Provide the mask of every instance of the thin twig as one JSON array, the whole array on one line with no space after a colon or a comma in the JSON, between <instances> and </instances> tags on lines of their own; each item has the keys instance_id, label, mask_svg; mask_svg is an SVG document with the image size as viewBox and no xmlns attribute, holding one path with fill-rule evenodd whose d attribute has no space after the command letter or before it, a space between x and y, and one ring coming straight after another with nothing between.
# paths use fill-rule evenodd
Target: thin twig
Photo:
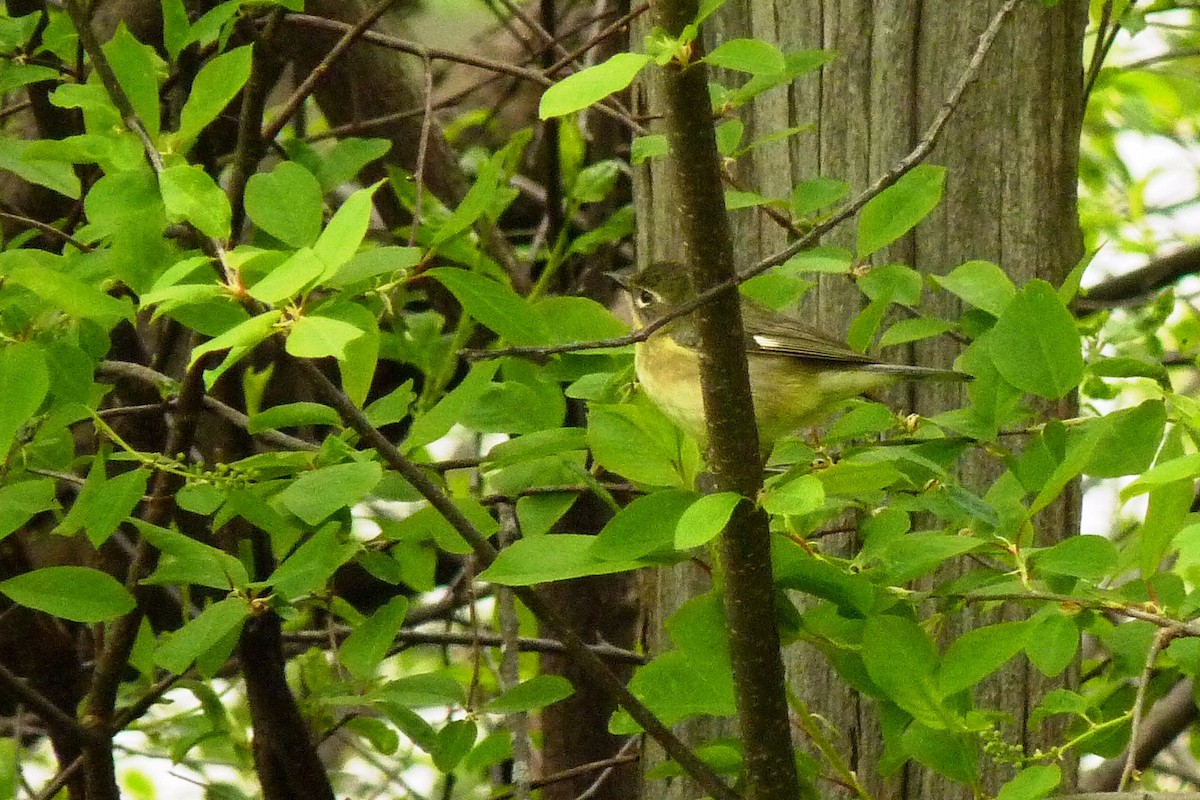
<instances>
[{"instance_id":1,"label":"thin twig","mask_svg":"<svg viewBox=\"0 0 1200 800\"><path fill-rule=\"evenodd\" d=\"M1173 631L1167 628L1160 628L1156 633L1147 652L1147 656L1131 712L1131 727L1127 758L1117 788L1117 792L1124 792L1129 784L1137 765L1137 746L1143 720L1147 692L1155 663L1159 654L1173 636Z\"/></svg>"},{"instance_id":2,"label":"thin twig","mask_svg":"<svg viewBox=\"0 0 1200 800\"><path fill-rule=\"evenodd\" d=\"M413 177L415 184L412 218L408 242L410 247L416 243L422 218L424 193L424 176L428 146L432 132L433 118L432 98L434 89L432 63L429 58L422 59L424 79L423 88L424 111L419 137L416 161Z\"/></svg>"},{"instance_id":3,"label":"thin twig","mask_svg":"<svg viewBox=\"0 0 1200 800\"><path fill-rule=\"evenodd\" d=\"M7 219L36 229L52 237L70 244L82 252L90 252L94 249L92 245L87 244L76 239L69 234L44 222L18 214L0 211L0 219Z\"/></svg>"},{"instance_id":4,"label":"thin twig","mask_svg":"<svg viewBox=\"0 0 1200 800\"><path fill-rule=\"evenodd\" d=\"M47 727L65 736L84 741L95 733L80 725L77 719L69 714L2 664L0 664L0 685L8 695L30 707L34 711Z\"/></svg>"},{"instance_id":5,"label":"thin twig","mask_svg":"<svg viewBox=\"0 0 1200 800\"><path fill-rule=\"evenodd\" d=\"M607 778L612 769L623 764L635 762L640 758L640 754L631 754L626 752L637 745L638 737L630 737L622 747L618 754L609 758L573 767L533 781L532 788L539 789L599 770L603 770L602 779ZM514 792L509 790L490 795L488 800L508 800L513 797Z\"/></svg>"},{"instance_id":6,"label":"thin twig","mask_svg":"<svg viewBox=\"0 0 1200 800\"><path fill-rule=\"evenodd\" d=\"M514 595L510 589L502 587L497 591L499 625L502 642L499 672L500 687L504 692L514 688L520 683L519 648L519 619ZM533 749L529 734L529 719L526 713L518 711L506 715L505 724L510 736L512 752L512 768L515 800L530 800L531 790ZM498 509L499 524L498 542L502 548L514 543L520 536L519 524L514 507L509 504L501 504Z\"/></svg>"},{"instance_id":7,"label":"thin twig","mask_svg":"<svg viewBox=\"0 0 1200 800\"><path fill-rule=\"evenodd\" d=\"M347 29L341 38L325 56L309 73L284 104L278 115L269 123L264 126L260 134L261 141L272 142L282 129L310 95L332 66L352 45L366 34L368 30L397 0L382 0L357 23Z\"/></svg>"},{"instance_id":8,"label":"thin twig","mask_svg":"<svg viewBox=\"0 0 1200 800\"><path fill-rule=\"evenodd\" d=\"M586 642L538 592L529 586L513 587L515 594L538 620L562 641L569 656L626 710L638 725L659 743L671 758L712 796L721 800L740 800L737 794L723 781L648 708L636 698L601 658L589 649ZM366 415L311 362L301 361L301 366L319 395L338 411L347 425L358 433L366 445L374 449L386 463L408 481L473 549L482 566L490 566L499 554L479 530L417 464L411 461L367 419Z\"/></svg>"},{"instance_id":9,"label":"thin twig","mask_svg":"<svg viewBox=\"0 0 1200 800\"><path fill-rule=\"evenodd\" d=\"M780 264L817 243L821 237L854 215L871 200L893 185L927 157L941 137L947 123L960 102L965 91L976 79L984 61L1005 21L1022 0L1008 0L999 10L979 38L974 52L958 81L946 98L934 119L914 148L868 187L826 220L816 225L806 234L784 249L759 261L752 267L704 291L636 331L620 337L547 346L512 346L487 350L467 349L460 352L466 359L477 360L511 356L539 357L584 350L619 348L643 342L656 331L673 321L689 314L723 293Z\"/></svg>"}]
</instances>

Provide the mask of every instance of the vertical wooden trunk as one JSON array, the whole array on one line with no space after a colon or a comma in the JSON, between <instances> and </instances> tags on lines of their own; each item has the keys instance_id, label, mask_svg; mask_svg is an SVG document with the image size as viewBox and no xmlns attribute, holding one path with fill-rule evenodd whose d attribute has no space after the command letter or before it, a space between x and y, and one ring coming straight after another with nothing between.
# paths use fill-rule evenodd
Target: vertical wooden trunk
<instances>
[{"instance_id":1,"label":"vertical wooden trunk","mask_svg":"<svg viewBox=\"0 0 1200 800\"><path fill-rule=\"evenodd\" d=\"M842 178L859 192L914 147L965 69L980 35L1002 4L999 0L872 2L868 0L730 0L704 27L708 46L746 35L772 41L785 52L809 48L833 49L839 57L820 72L763 96L738 113L746 125L745 142L788 127L813 123L816 130L759 149L736 163L739 184L769 196L787 197L796 182L819 176ZM1083 106L1081 54L1087 4L1066 0L1053 8L1026 2L1010 17L928 162L948 168L943 203L917 230L874 258L875 264L904 263L926 273L943 274L970 258L997 262L1019 284L1038 277L1059 285L1083 253L1076 211L1076 165ZM970 796L968 792L915 765L879 780L876 766L882 751L877 706L845 685L814 649L798 646L788 651L790 681L840 736L842 748L871 791L879 797L938 800ZM1010 712L1016 725L1007 738L1024 743L1027 752L1060 740L1060 731L1046 723L1036 730L1026 728L1030 709L1047 690L1047 679L1021 661L981 688L980 702ZM640 260L672 257L674 201L671 186L652 165L637 172ZM843 276L829 276L804 302L813 324L840 335L861 308L861 296ZM785 232L752 209L733 212L734 228L746 265L786 245ZM646 595L652 600L650 630L696 590L697 577L685 568L661 574ZM1038 544L1049 544L1078 531L1078 495L1073 490L1039 518ZM962 403L958 387L943 384L910 389L895 402L927 415ZM959 349L952 343L936 343L909 354L924 365L949 365ZM961 476L965 484L983 493L997 476L993 465L967 463ZM951 639L972 625L995 620L958 615L944 635ZM993 791L1012 771L986 764L986 784ZM852 222L827 237L826 244L852 244ZM648 788L664 797L693 796L685 786ZM659 102L648 84L639 111L654 114ZM1073 407L1068 402L1044 411L1069 417ZM1064 764L1065 784L1073 782L1073 770ZM856 545L848 536L841 544L847 553Z\"/></svg>"}]
</instances>

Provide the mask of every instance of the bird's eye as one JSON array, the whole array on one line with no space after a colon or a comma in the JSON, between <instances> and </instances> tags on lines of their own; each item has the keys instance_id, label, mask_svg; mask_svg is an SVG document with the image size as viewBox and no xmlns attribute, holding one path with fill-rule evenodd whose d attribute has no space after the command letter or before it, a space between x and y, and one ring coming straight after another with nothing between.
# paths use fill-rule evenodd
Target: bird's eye
<instances>
[{"instance_id":1,"label":"bird's eye","mask_svg":"<svg viewBox=\"0 0 1200 800\"><path fill-rule=\"evenodd\" d=\"M635 302L638 307L643 308L658 302L659 298L656 293L648 289L643 289L637 290L635 297Z\"/></svg>"}]
</instances>

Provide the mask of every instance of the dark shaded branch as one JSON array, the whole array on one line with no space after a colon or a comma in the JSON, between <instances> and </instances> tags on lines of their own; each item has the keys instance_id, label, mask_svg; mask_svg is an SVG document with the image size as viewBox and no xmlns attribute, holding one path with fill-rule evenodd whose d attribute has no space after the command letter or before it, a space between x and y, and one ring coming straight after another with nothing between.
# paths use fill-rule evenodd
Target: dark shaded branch
<instances>
[{"instance_id":1,"label":"dark shaded branch","mask_svg":"<svg viewBox=\"0 0 1200 800\"><path fill-rule=\"evenodd\" d=\"M597 683L605 688L642 728L662 746L668 755L713 796L722 800L737 800L738 796L640 701L636 698L603 661L542 597L540 593L529 587L516 587L512 590L541 623L562 641L568 653ZM374 449L389 467L400 473L442 516L472 548L484 568L493 563L498 552L463 513L417 464L411 461L367 419L365 413L351 402L313 363L300 362L316 392L338 411L346 424L361 436L366 445Z\"/></svg>"},{"instance_id":2,"label":"dark shaded branch","mask_svg":"<svg viewBox=\"0 0 1200 800\"><path fill-rule=\"evenodd\" d=\"M1107 279L1087 290L1073 302L1072 307L1077 313L1093 311L1121 306L1137 302L1187 276L1200 272L1200 245L1193 245L1178 249L1166 255L1152 259L1144 266L1127 273Z\"/></svg>"}]
</instances>

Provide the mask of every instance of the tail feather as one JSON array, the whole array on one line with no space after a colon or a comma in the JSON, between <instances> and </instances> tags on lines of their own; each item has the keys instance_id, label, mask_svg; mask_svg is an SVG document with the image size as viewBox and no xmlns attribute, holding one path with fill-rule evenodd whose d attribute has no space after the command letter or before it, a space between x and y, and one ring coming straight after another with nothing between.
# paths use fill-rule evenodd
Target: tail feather
<instances>
[{"instance_id":1,"label":"tail feather","mask_svg":"<svg viewBox=\"0 0 1200 800\"><path fill-rule=\"evenodd\" d=\"M861 367L866 371L897 376L906 379L932 380L939 381L971 381L974 377L955 370L900 364L878 363L872 363Z\"/></svg>"}]
</instances>

